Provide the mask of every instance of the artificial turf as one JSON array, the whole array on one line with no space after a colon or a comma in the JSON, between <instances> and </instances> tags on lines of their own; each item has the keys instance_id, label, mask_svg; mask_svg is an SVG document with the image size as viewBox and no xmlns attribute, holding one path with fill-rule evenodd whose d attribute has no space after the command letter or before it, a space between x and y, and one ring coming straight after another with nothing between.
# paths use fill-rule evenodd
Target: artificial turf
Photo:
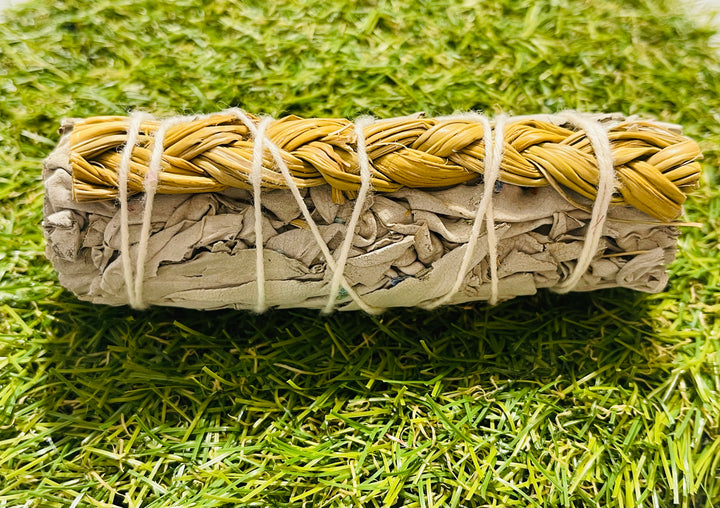
<instances>
[{"instance_id":1,"label":"artificial turf","mask_svg":"<svg viewBox=\"0 0 720 508\"><path fill-rule=\"evenodd\" d=\"M367 1L315 0L234 2L97 0L32 2L8 11L0 32L0 507L169 506L574 506L716 506L720 504L720 204L718 162L720 135L720 56L708 43L712 31L689 19L672 1L486 0ZM234 105L255 113L387 117L423 111L433 115L468 109L523 114L574 108L585 111L621 111L678 123L705 148L703 184L686 205L687 220L703 223L701 228L683 228L668 290L655 296L616 290L561 296L545 292L492 307L481 304L433 311L395 310L376 318L354 312L324 316L312 311L272 311L262 316L232 311L202 312L156 308L145 312L83 304L62 289L43 253L41 160L54 146L59 119L146 109L156 114L218 111Z\"/></svg>"}]
</instances>

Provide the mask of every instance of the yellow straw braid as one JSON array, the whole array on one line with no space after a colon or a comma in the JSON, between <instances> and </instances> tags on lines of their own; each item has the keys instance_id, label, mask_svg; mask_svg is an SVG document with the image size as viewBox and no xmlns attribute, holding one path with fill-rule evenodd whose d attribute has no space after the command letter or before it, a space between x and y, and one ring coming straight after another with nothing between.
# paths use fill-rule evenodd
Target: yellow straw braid
<instances>
[{"instance_id":1,"label":"yellow straw braid","mask_svg":"<svg viewBox=\"0 0 720 508\"><path fill-rule=\"evenodd\" d=\"M372 175L372 189L376 192L390 192L406 187L434 189L456 185L476 178L484 172L483 126L470 119L432 119L418 115L372 123L364 131ZM609 136L618 182L614 205L630 205L664 222L676 219L686 198L685 191L696 186L699 179L701 152L696 142L655 122L629 120L610 127ZM250 176L254 145L251 134L238 118L231 114L218 114L173 126L167 130L157 192L168 194L213 192L231 188L251 189ZM504 183L526 187L552 186L571 202L576 203L569 190L594 201L597 192L598 168L591 144L584 131L559 126L540 120L528 119L508 123L504 130L504 151L499 180ZM330 184L337 203L353 195L360 188L360 173L355 148L354 124L345 119L287 117L269 123L266 133L268 139L278 146L296 184L301 188ZM75 123L70 139L74 198L79 201L107 200L117 198L117 178L122 148L127 140L128 118L120 116L90 117ZM128 193L141 192L153 149L153 137L160 121L149 120L142 123L137 145L133 151L128 178ZM263 162L262 185L266 189L285 188L287 184L267 149Z\"/></svg>"}]
</instances>

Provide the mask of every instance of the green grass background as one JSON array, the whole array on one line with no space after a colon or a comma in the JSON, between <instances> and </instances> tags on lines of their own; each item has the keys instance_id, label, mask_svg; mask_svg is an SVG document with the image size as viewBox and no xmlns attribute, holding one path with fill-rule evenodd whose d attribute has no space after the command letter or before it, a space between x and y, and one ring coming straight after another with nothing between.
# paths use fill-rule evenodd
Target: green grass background
<instances>
[{"instance_id":1,"label":"green grass background","mask_svg":"<svg viewBox=\"0 0 720 508\"><path fill-rule=\"evenodd\" d=\"M498 0L350 1L280 0L241 2L98 0L34 2L9 11L0 31L0 507L121 506L415 506L717 506L720 502L720 288L718 143L720 139L720 57L707 43L712 31L687 18L677 3L658 0ZM681 124L705 149L703 184L686 206L688 220L702 222L702 228L684 228L666 293L651 296L620 290L562 296L545 293L491 307L481 304L435 311L395 310L375 318L358 313L326 315L306 311L272 311L260 317L244 312L200 312L157 308L144 312L85 304L63 290L43 254L41 161L56 141L61 117L120 114L139 107L157 114L211 112L231 105L266 114L398 116L422 110L431 115L471 109L522 114L565 109L635 113Z\"/></svg>"}]
</instances>

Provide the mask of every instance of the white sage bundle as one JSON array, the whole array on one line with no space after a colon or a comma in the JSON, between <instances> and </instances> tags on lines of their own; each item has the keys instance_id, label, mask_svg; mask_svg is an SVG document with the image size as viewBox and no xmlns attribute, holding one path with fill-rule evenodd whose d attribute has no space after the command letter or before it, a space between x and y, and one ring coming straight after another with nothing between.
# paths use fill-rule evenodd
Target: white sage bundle
<instances>
[{"instance_id":1,"label":"white sage bundle","mask_svg":"<svg viewBox=\"0 0 720 508\"><path fill-rule=\"evenodd\" d=\"M170 120L141 131L142 115L126 118L125 139L98 163L77 162L75 150L83 144L71 139L76 123L66 121L58 148L45 160L43 176L46 188L44 228L48 255L58 273L60 283L83 300L102 304L144 307L156 305L204 309L253 309L300 307L374 312L391 307L432 307L481 300L499 301L549 288L561 292L621 287L648 292L660 292L667 284L666 265L674 259L677 230L668 220L661 221L627 204L609 205L621 195L617 179L618 158L607 133L625 121L623 117L571 115L543 118L551 124L586 132L596 170L592 200L570 187L559 193L556 185L529 187L507 183L503 173L509 147L503 128L511 122L499 118L492 128L484 117L461 117L483 127L474 142L482 148L482 168L462 181L448 186L402 185L377 193L372 180L387 176L374 154L367 128L379 122L357 121L344 146L352 146L357 158L346 167L353 189L327 183L299 185L290 173L288 145L266 134L270 122L232 110L233 126L245 128L249 154L240 165L246 169L246 185L224 185L209 192L160 194L172 166L185 168L168 146L179 139L176 130L191 121L206 121L213 116ZM110 199L81 199L97 176L90 176L80 185L77 174L81 165L86 174L106 169L114 156L118 166L103 189L115 189ZM695 163L700 151L669 169L657 164L666 173ZM284 177L286 185L268 185L270 170ZM210 176L207 161L196 154L193 164ZM147 168L141 169L134 157L147 158ZM695 184L696 178L681 180L679 187ZM663 146L645 153L646 159L662 151ZM102 152L87 141L88 152Z\"/></svg>"}]
</instances>

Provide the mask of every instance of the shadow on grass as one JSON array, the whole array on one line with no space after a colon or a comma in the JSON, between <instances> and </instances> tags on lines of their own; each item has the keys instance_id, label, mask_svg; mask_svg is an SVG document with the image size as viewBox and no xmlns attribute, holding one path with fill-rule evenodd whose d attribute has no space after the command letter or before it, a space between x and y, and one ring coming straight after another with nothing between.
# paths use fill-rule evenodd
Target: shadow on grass
<instances>
[{"instance_id":1,"label":"shadow on grass","mask_svg":"<svg viewBox=\"0 0 720 508\"><path fill-rule=\"evenodd\" d=\"M483 304L434 310L392 310L376 318L357 312L325 316L310 310L272 311L262 315L233 311L205 312L159 308L144 312L85 304L64 293L56 301L40 303L44 313L55 316L36 343L37 372L45 377L26 404L34 410L56 448L53 469L73 463L104 471L99 493L107 483L118 491L111 503L124 507L122 499L143 499L145 504L185 501L204 506L232 506L252 499L270 505L303 505L296 492L318 492L317 496L351 495L355 501L386 496L394 477L403 477L403 495L415 500L425 488L442 497L457 474L476 483L485 478L480 499L511 496L524 503L519 487L540 468L548 478L544 488L563 482L562 497L585 507L610 500L631 456L636 460L649 449L660 450L654 437L635 438L639 429L665 428L653 393L666 382L671 352L653 332L650 298L627 290L611 290L559 296L546 292L491 307ZM599 479L574 479L576 464L597 453L598 448L608 460ZM656 483L654 471L642 473L650 478L641 499L656 491L664 501L679 492L677 484ZM479 478L468 456L474 454L491 470ZM365 487L347 490L356 476ZM425 487L409 480L426 474ZM262 478L264 491L260 492L251 478Z\"/></svg>"},{"instance_id":2,"label":"shadow on grass","mask_svg":"<svg viewBox=\"0 0 720 508\"><path fill-rule=\"evenodd\" d=\"M177 391L176 397L191 393L193 397L218 396L234 407L249 395L258 400L278 401L279 393L287 397L282 405L288 410L296 395L306 402L332 389L336 397L343 391L348 398L380 396L404 387L423 387L420 391L455 390L470 387L490 388L507 382L542 386L553 384L559 389L604 373L620 385L632 382L653 386L664 373L660 366L668 361L656 342L647 339L653 334L647 318L649 303L644 295L624 290L609 290L560 296L545 291L533 297L518 298L492 308L484 304L450 307L431 312L419 310L391 310L378 317L356 312L325 316L314 310L271 311L262 315L233 311L206 312L158 307L144 312L86 304L65 293L52 311L56 319L46 345L46 356L52 375L75 394L67 399L97 407L141 401L140 392Z\"/></svg>"}]
</instances>

